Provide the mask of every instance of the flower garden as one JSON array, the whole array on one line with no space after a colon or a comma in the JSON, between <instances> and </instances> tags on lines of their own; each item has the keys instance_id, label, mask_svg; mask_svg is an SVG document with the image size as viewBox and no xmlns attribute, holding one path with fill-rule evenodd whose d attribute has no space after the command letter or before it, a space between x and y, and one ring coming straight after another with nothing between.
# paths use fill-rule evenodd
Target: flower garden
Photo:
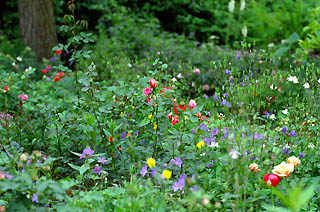
<instances>
[{"instance_id":1,"label":"flower garden","mask_svg":"<svg viewBox=\"0 0 320 212\"><path fill-rule=\"evenodd\" d=\"M312 54L299 45L293 53L280 56L278 49L255 47L243 40L237 48L214 47L207 42L200 45L186 38L170 37L159 35L147 50L139 50L142 55L130 57L129 41L97 38L83 29L52 49L52 57L37 63L30 48L26 47L17 55L11 54L0 48L0 196L0 211L226 211L320 211L320 205L320 91L320 64L316 49ZM119 37L123 36L116 27L113 32ZM15 45L8 43L8 49Z\"/></svg>"}]
</instances>

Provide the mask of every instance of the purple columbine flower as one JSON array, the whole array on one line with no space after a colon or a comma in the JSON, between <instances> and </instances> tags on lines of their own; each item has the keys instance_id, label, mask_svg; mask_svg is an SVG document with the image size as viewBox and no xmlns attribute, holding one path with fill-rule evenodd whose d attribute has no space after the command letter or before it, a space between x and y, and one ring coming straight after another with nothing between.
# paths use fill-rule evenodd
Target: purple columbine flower
<instances>
[{"instance_id":1,"label":"purple columbine flower","mask_svg":"<svg viewBox=\"0 0 320 212\"><path fill-rule=\"evenodd\" d=\"M284 155L285 154L289 155L290 151L288 148L284 148L282 151Z\"/></svg>"},{"instance_id":2,"label":"purple columbine flower","mask_svg":"<svg viewBox=\"0 0 320 212\"><path fill-rule=\"evenodd\" d=\"M230 73L230 72L227 68L225 71L226 76L227 75L231 74Z\"/></svg>"},{"instance_id":3,"label":"purple columbine flower","mask_svg":"<svg viewBox=\"0 0 320 212\"><path fill-rule=\"evenodd\" d=\"M212 128L210 135L213 136L217 135L219 131L219 129L218 128L214 128L213 130Z\"/></svg>"},{"instance_id":4,"label":"purple columbine flower","mask_svg":"<svg viewBox=\"0 0 320 212\"><path fill-rule=\"evenodd\" d=\"M238 60L239 60L241 55L239 54L238 54L234 57Z\"/></svg>"},{"instance_id":5,"label":"purple columbine flower","mask_svg":"<svg viewBox=\"0 0 320 212\"><path fill-rule=\"evenodd\" d=\"M178 156L175 160L175 165L176 165L180 168L181 168L182 162L182 161Z\"/></svg>"},{"instance_id":6,"label":"purple columbine flower","mask_svg":"<svg viewBox=\"0 0 320 212\"><path fill-rule=\"evenodd\" d=\"M109 160L105 160L105 157L98 157L98 161L97 162L102 164L106 164L108 161Z\"/></svg>"},{"instance_id":7,"label":"purple columbine flower","mask_svg":"<svg viewBox=\"0 0 320 212\"><path fill-rule=\"evenodd\" d=\"M34 202L38 203L38 192L37 194L33 194L32 198L32 202Z\"/></svg>"},{"instance_id":8,"label":"purple columbine flower","mask_svg":"<svg viewBox=\"0 0 320 212\"><path fill-rule=\"evenodd\" d=\"M177 190L181 190L182 191L185 185L185 181L186 177L185 175L180 175L179 179L175 182L173 183L172 187L174 192L179 191Z\"/></svg>"},{"instance_id":9,"label":"purple columbine flower","mask_svg":"<svg viewBox=\"0 0 320 212\"><path fill-rule=\"evenodd\" d=\"M286 133L288 132L287 128L285 127L283 127L281 131L281 132Z\"/></svg>"},{"instance_id":10,"label":"purple columbine flower","mask_svg":"<svg viewBox=\"0 0 320 212\"><path fill-rule=\"evenodd\" d=\"M301 152L299 154L299 158L301 158L305 157L305 154Z\"/></svg>"},{"instance_id":11,"label":"purple columbine flower","mask_svg":"<svg viewBox=\"0 0 320 212\"><path fill-rule=\"evenodd\" d=\"M96 166L93 170L94 173L96 174L100 173L102 168L100 166Z\"/></svg>"},{"instance_id":12,"label":"purple columbine flower","mask_svg":"<svg viewBox=\"0 0 320 212\"><path fill-rule=\"evenodd\" d=\"M289 136L297 136L296 132L294 131L296 130L292 130L289 134Z\"/></svg>"},{"instance_id":13,"label":"purple columbine flower","mask_svg":"<svg viewBox=\"0 0 320 212\"><path fill-rule=\"evenodd\" d=\"M148 172L148 167L146 164L145 167L144 165L140 171L140 174L144 177Z\"/></svg>"},{"instance_id":14,"label":"purple columbine flower","mask_svg":"<svg viewBox=\"0 0 320 212\"><path fill-rule=\"evenodd\" d=\"M87 148L85 148L82 153L80 157L80 159L83 159L85 156L90 157L94 154L94 151L89 147Z\"/></svg>"}]
</instances>

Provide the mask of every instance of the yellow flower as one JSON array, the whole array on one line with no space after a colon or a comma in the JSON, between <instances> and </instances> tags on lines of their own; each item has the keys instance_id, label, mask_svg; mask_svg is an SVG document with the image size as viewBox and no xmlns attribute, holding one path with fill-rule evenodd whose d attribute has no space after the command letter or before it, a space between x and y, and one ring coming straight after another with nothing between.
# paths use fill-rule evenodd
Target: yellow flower
<instances>
[{"instance_id":1,"label":"yellow flower","mask_svg":"<svg viewBox=\"0 0 320 212\"><path fill-rule=\"evenodd\" d=\"M157 130L157 124L155 122L153 129L156 130Z\"/></svg>"},{"instance_id":2,"label":"yellow flower","mask_svg":"<svg viewBox=\"0 0 320 212\"><path fill-rule=\"evenodd\" d=\"M289 177L294 170L294 165L290 163L287 163L283 162L279 165L274 167L274 170L273 168L272 172L280 177Z\"/></svg>"},{"instance_id":3,"label":"yellow flower","mask_svg":"<svg viewBox=\"0 0 320 212\"><path fill-rule=\"evenodd\" d=\"M132 106L132 110L133 109L136 107Z\"/></svg>"},{"instance_id":4,"label":"yellow flower","mask_svg":"<svg viewBox=\"0 0 320 212\"><path fill-rule=\"evenodd\" d=\"M147 164L149 168L155 167L156 164L155 159L151 158L150 157L147 161Z\"/></svg>"},{"instance_id":5,"label":"yellow flower","mask_svg":"<svg viewBox=\"0 0 320 212\"><path fill-rule=\"evenodd\" d=\"M172 172L168 170L164 170L162 174L164 178L168 179L172 178L171 177Z\"/></svg>"},{"instance_id":6,"label":"yellow flower","mask_svg":"<svg viewBox=\"0 0 320 212\"><path fill-rule=\"evenodd\" d=\"M249 167L250 171L253 172L260 172L260 170L258 164L254 163L252 163Z\"/></svg>"},{"instance_id":7,"label":"yellow flower","mask_svg":"<svg viewBox=\"0 0 320 212\"><path fill-rule=\"evenodd\" d=\"M293 164L294 165L294 169L295 168L300 165L301 162L299 158L297 158L294 156L288 158L288 162L289 164Z\"/></svg>"},{"instance_id":8,"label":"yellow flower","mask_svg":"<svg viewBox=\"0 0 320 212\"><path fill-rule=\"evenodd\" d=\"M204 141L201 141L196 144L197 148L202 149L200 148L204 147L205 144Z\"/></svg>"},{"instance_id":9,"label":"yellow flower","mask_svg":"<svg viewBox=\"0 0 320 212\"><path fill-rule=\"evenodd\" d=\"M122 112L121 111L120 116L123 116L124 113Z\"/></svg>"},{"instance_id":10,"label":"yellow flower","mask_svg":"<svg viewBox=\"0 0 320 212\"><path fill-rule=\"evenodd\" d=\"M152 119L152 114L149 114L148 117L148 119Z\"/></svg>"}]
</instances>

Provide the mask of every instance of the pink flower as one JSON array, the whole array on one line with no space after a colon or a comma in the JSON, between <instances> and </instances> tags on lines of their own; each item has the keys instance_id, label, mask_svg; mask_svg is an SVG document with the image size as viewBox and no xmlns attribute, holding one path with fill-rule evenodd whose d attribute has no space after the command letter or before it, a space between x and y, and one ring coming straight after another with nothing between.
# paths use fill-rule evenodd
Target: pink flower
<instances>
[{"instance_id":1,"label":"pink flower","mask_svg":"<svg viewBox=\"0 0 320 212\"><path fill-rule=\"evenodd\" d=\"M171 121L172 125L176 125L174 124L179 123L179 116L174 116L172 119L172 123Z\"/></svg>"},{"instance_id":2,"label":"pink flower","mask_svg":"<svg viewBox=\"0 0 320 212\"><path fill-rule=\"evenodd\" d=\"M149 82L150 88L155 88L157 86L157 82L152 78L150 78Z\"/></svg>"},{"instance_id":3,"label":"pink flower","mask_svg":"<svg viewBox=\"0 0 320 212\"><path fill-rule=\"evenodd\" d=\"M161 53L159 50L157 53L158 57Z\"/></svg>"},{"instance_id":4,"label":"pink flower","mask_svg":"<svg viewBox=\"0 0 320 212\"><path fill-rule=\"evenodd\" d=\"M209 90L209 85L207 84L204 85L204 90L207 91Z\"/></svg>"},{"instance_id":5,"label":"pink flower","mask_svg":"<svg viewBox=\"0 0 320 212\"><path fill-rule=\"evenodd\" d=\"M200 70L197 68L193 70L193 73L198 74L200 74Z\"/></svg>"},{"instance_id":6,"label":"pink flower","mask_svg":"<svg viewBox=\"0 0 320 212\"><path fill-rule=\"evenodd\" d=\"M190 100L189 103L189 109L191 110L197 106L196 102L194 100Z\"/></svg>"},{"instance_id":7,"label":"pink flower","mask_svg":"<svg viewBox=\"0 0 320 212\"><path fill-rule=\"evenodd\" d=\"M151 88L145 88L144 90L144 94L147 96L151 94L152 90Z\"/></svg>"},{"instance_id":8,"label":"pink flower","mask_svg":"<svg viewBox=\"0 0 320 212\"><path fill-rule=\"evenodd\" d=\"M27 95L23 93L19 96L17 97L24 101L27 100L28 100L28 95Z\"/></svg>"}]
</instances>

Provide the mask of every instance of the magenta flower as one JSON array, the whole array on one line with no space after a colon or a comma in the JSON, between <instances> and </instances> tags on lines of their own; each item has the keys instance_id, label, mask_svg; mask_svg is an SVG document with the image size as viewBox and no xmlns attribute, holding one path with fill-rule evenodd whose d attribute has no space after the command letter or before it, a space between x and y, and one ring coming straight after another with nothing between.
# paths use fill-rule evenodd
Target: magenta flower
<instances>
[{"instance_id":1,"label":"magenta flower","mask_svg":"<svg viewBox=\"0 0 320 212\"><path fill-rule=\"evenodd\" d=\"M19 96L17 97L24 101L28 100L28 95L24 94L24 92Z\"/></svg>"},{"instance_id":2,"label":"magenta flower","mask_svg":"<svg viewBox=\"0 0 320 212\"><path fill-rule=\"evenodd\" d=\"M96 174L100 173L102 168L100 166L96 166L93 170L94 173Z\"/></svg>"},{"instance_id":3,"label":"magenta flower","mask_svg":"<svg viewBox=\"0 0 320 212\"><path fill-rule=\"evenodd\" d=\"M144 94L147 96L151 94L152 90L152 89L148 87L144 89Z\"/></svg>"}]
</instances>

